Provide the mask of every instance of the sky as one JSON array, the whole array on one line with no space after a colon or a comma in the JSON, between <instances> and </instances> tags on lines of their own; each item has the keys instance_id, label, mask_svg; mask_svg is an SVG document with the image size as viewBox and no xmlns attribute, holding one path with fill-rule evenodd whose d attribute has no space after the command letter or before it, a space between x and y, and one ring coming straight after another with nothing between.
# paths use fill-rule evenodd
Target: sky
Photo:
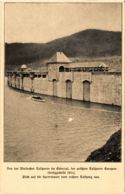
<instances>
[{"instance_id":1,"label":"sky","mask_svg":"<svg viewBox=\"0 0 125 194\"><path fill-rule=\"evenodd\" d=\"M5 3L5 42L11 43L14 42L30 42L45 43L58 38L64 37L83 30L88 29L97 29L115 31L121 31L121 3Z\"/></svg>"}]
</instances>

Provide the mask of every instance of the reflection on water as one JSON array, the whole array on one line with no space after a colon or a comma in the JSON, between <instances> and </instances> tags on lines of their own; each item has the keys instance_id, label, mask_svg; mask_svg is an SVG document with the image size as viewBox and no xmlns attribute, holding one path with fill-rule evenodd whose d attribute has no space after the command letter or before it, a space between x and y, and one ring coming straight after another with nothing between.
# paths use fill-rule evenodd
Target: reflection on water
<instances>
[{"instance_id":1,"label":"reflection on water","mask_svg":"<svg viewBox=\"0 0 125 194\"><path fill-rule=\"evenodd\" d=\"M19 93L7 87L5 89L5 130L4 135L5 139L5 161L72 161L84 161L90 153L92 151L103 145L112 133L116 131L120 128L120 120L121 116L119 108L108 106L77 102L79 101L68 101L60 99L55 99L51 97L45 96L46 102L37 102L30 99L29 94Z\"/></svg>"}]
</instances>

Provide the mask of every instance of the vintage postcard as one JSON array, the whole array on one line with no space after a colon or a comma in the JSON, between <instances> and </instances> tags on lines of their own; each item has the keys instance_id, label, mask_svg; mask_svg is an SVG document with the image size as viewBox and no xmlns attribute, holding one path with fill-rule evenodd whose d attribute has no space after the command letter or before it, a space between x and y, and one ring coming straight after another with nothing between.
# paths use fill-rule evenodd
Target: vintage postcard
<instances>
[{"instance_id":1,"label":"vintage postcard","mask_svg":"<svg viewBox=\"0 0 125 194\"><path fill-rule=\"evenodd\" d=\"M60 2L46 2L6 1L0 3L1 15L1 78L1 154L1 193L7 194L11 193L14 194L74 194L99 194L122 194L124 191L124 31L124 1L96 1L68 2L64 1Z\"/></svg>"}]
</instances>

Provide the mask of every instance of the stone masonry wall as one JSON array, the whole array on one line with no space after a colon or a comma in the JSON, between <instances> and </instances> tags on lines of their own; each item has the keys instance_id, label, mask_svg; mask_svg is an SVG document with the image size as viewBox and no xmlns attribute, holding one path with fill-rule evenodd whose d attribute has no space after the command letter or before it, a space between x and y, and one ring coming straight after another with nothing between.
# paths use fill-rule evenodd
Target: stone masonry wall
<instances>
[{"instance_id":1,"label":"stone masonry wall","mask_svg":"<svg viewBox=\"0 0 125 194\"><path fill-rule=\"evenodd\" d=\"M83 82L87 80L90 84L90 101L92 102L106 104L121 105L121 84L122 86L121 79L121 74L109 73L103 74L105 73L100 73L80 72L60 72L58 79L56 80L57 94L58 97L66 98L66 80L70 80L72 84L72 99L81 100L83 100L84 91L83 90ZM50 80L50 77L46 76L45 78L42 77L38 78L38 77L33 79L33 84L34 92L53 96L53 89L54 87L53 78L52 76ZM14 76L11 77L11 79L9 75L8 79L10 82L9 86L20 88L22 83L21 78L17 77L16 80ZM32 86L32 82L30 77L24 77L23 80L23 89L27 91L31 91Z\"/></svg>"}]
</instances>

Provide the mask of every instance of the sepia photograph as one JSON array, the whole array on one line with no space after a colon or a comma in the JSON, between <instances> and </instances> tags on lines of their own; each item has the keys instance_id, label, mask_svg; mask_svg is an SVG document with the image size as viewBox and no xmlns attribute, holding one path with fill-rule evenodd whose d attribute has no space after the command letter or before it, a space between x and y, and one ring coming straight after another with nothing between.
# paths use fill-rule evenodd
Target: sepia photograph
<instances>
[{"instance_id":1,"label":"sepia photograph","mask_svg":"<svg viewBox=\"0 0 125 194\"><path fill-rule=\"evenodd\" d=\"M89 3L85 2L79 3L73 2L68 3L64 2L56 3L14 2L6 2L4 6L4 30L5 70L4 93L4 162L121 162L121 154L122 106L122 32L123 28L122 23L122 3Z\"/></svg>"}]
</instances>

